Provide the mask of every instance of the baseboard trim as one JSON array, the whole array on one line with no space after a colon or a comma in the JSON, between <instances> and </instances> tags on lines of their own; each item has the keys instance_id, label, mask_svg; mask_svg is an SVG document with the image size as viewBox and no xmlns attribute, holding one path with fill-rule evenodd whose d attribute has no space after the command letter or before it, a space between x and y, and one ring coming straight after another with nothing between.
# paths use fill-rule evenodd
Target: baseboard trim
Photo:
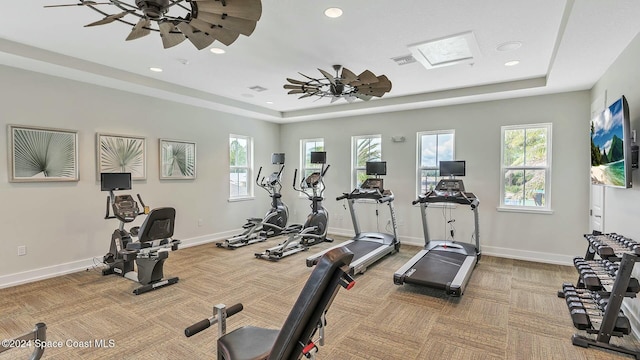
<instances>
[{"instance_id":1,"label":"baseboard trim","mask_svg":"<svg viewBox=\"0 0 640 360\"><path fill-rule=\"evenodd\" d=\"M573 261L574 255L565 255L542 252L519 250L507 248L488 246L481 246L481 250L482 254L492 256L521 260L552 264L573 266Z\"/></svg>"},{"instance_id":2,"label":"baseboard trim","mask_svg":"<svg viewBox=\"0 0 640 360\"><path fill-rule=\"evenodd\" d=\"M95 257L46 267L10 274L0 276L0 289L43 280L76 272L85 271L93 268L102 264L102 254ZM228 238L241 232L242 229L228 231L185 239L181 239L181 243L180 248L186 248L210 243Z\"/></svg>"}]
</instances>

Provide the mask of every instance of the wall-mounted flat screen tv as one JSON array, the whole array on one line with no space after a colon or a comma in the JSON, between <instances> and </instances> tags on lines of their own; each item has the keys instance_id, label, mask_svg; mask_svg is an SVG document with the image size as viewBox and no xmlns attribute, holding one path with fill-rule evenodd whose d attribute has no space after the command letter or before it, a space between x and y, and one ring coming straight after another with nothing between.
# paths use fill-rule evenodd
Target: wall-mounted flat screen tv
<instances>
[{"instance_id":1,"label":"wall-mounted flat screen tv","mask_svg":"<svg viewBox=\"0 0 640 360\"><path fill-rule=\"evenodd\" d=\"M631 132L628 105L625 97L623 96L612 104L602 112L593 118L591 122L591 180L592 184L602 185L615 187L628 188L632 187L631 140Z\"/></svg>"}]
</instances>

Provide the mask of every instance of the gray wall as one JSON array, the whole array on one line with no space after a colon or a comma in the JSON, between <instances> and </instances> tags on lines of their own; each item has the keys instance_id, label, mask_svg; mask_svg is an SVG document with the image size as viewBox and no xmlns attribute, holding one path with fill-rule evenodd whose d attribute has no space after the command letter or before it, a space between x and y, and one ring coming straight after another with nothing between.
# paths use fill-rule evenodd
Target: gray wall
<instances>
[{"instance_id":1,"label":"gray wall","mask_svg":"<svg viewBox=\"0 0 640 360\"><path fill-rule=\"evenodd\" d=\"M627 98L631 120L631 127L640 133L640 70L637 66L640 62L640 34L630 44L595 85L591 92L591 100L595 101L606 96L606 104L609 105L623 95ZM640 171L633 170L633 187L628 189L610 188L604 187L604 232L616 232L640 242L640 228L637 224L640 213ZM632 321L636 338L640 337L640 319L637 315L640 311L640 304L637 299L625 299L624 305L630 310L624 312ZM634 276L639 278L640 274L636 266Z\"/></svg>"},{"instance_id":2,"label":"gray wall","mask_svg":"<svg viewBox=\"0 0 640 360\"><path fill-rule=\"evenodd\" d=\"M480 238L484 253L554 263L570 263L573 256L584 252L584 245L581 235L588 230L588 184L585 180L589 171L589 129L585 122L589 117L589 93L585 91L568 93L382 114L282 125L283 148L289 159L299 161L299 139L323 137L331 168L326 177L326 207L330 213L330 228L337 233L350 233L350 218L342 203L335 202L335 196L350 190L350 159L351 135L382 134L382 158L388 162L388 174L385 178L385 186L394 191L400 237L405 243L422 244L423 240L419 208L409 205L416 196L416 133L420 131L454 129L456 158L467 162L467 175L464 179L465 187L480 198ZM500 146L501 125L553 122L552 201L553 215L542 214L499 212ZM456 220L456 240L471 241L472 215L467 207L457 207L452 215ZM308 213L308 201L288 192L285 198L298 222ZM442 209L434 208L429 214L432 238L441 238L445 232ZM375 211L365 205L362 212L363 224L369 225L369 230L376 230ZM388 217L388 211L382 208L378 227L384 230ZM404 144L391 142L391 136L406 136Z\"/></svg>"},{"instance_id":3,"label":"gray wall","mask_svg":"<svg viewBox=\"0 0 640 360\"><path fill-rule=\"evenodd\" d=\"M269 198L263 195L261 189L256 189L256 201L228 202L229 187L228 168L228 137L230 133L253 136L255 145L255 165L270 164L270 152L278 151L280 146L279 125L153 98L6 67L0 65L0 125L15 124L71 129L79 131L80 181L71 183L9 183L7 173L7 136L0 136L0 187L2 235L0 257L0 286L89 266L92 257L101 257L107 252L111 233L118 225L117 220L103 220L107 193L100 191L96 173L96 132L146 136L147 180L133 182L133 192L141 194L150 207L171 206L177 209L176 237L192 244L208 241L240 227L246 217L263 215L269 205ZM158 138L189 140L197 142L197 180L158 180ZM16 248L21 245L27 245L27 255L18 257ZM202 226L197 225L202 218Z\"/></svg>"}]
</instances>

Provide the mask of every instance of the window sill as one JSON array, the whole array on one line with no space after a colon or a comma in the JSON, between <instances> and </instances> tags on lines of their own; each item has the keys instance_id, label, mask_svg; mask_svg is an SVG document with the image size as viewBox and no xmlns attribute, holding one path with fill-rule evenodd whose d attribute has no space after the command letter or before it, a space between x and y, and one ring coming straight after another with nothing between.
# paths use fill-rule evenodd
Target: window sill
<instances>
[{"instance_id":1,"label":"window sill","mask_svg":"<svg viewBox=\"0 0 640 360\"><path fill-rule=\"evenodd\" d=\"M513 206L509 207L503 206L498 206L496 211L503 212L512 212L525 213L542 214L547 215L551 215L555 212L551 209L540 209L525 207L517 207Z\"/></svg>"},{"instance_id":2,"label":"window sill","mask_svg":"<svg viewBox=\"0 0 640 360\"><path fill-rule=\"evenodd\" d=\"M228 202L235 202L248 201L255 200L255 197L253 196L246 196L242 197L238 197L230 198L229 197Z\"/></svg>"}]
</instances>

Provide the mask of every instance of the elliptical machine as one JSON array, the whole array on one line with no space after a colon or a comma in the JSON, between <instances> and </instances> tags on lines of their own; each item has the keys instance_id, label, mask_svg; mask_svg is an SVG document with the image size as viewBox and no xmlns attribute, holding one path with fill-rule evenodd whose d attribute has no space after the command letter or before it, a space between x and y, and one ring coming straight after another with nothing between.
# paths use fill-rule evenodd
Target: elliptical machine
<instances>
[{"instance_id":1,"label":"elliptical machine","mask_svg":"<svg viewBox=\"0 0 640 360\"><path fill-rule=\"evenodd\" d=\"M271 208L264 218L248 218L247 223L243 225L244 231L240 234L218 243L216 245L223 248L232 249L264 241L271 237L280 235L285 229L288 219L288 209L281 199L281 192L282 186L280 181L282 172L284 168L285 157L285 153L274 153L272 156L272 164L277 165L281 165L279 171L272 173L265 181L265 177L259 178L263 167L260 167L256 180L256 184L267 191L272 199Z\"/></svg>"},{"instance_id":2,"label":"elliptical machine","mask_svg":"<svg viewBox=\"0 0 640 360\"><path fill-rule=\"evenodd\" d=\"M137 295L163 287L177 283L180 278L174 277L163 280L163 265L168 256L168 250L177 251L180 240L172 239L175 220L175 209L167 207L154 209L149 212L149 207L145 205L138 193L137 197L144 210L139 209L138 204L131 195L114 195L115 190L131 190L131 173L101 173L101 191L110 191L107 199L105 219L112 219L116 218L121 221L119 227L113 232L109 252L103 257L103 261L108 267L102 270L103 275L117 274L143 285L132 291ZM123 226L135 220L137 215L147 214L146 218L141 226L130 228L128 232ZM113 216L109 210L113 209ZM133 270L137 266L137 272Z\"/></svg>"},{"instance_id":3,"label":"elliptical machine","mask_svg":"<svg viewBox=\"0 0 640 360\"><path fill-rule=\"evenodd\" d=\"M281 234L287 235L286 240L277 246L268 249L261 253L255 253L255 257L269 260L276 261L282 258L299 252L308 250L310 246L316 245L323 242L331 242L334 240L327 237L328 225L328 211L322 206L324 187L323 179L330 165L325 166L326 162L326 152L312 152L310 162L316 164L323 164L319 172L315 172L302 179L299 189L296 186L298 169L294 171L293 189L306 195L311 202L311 211L303 225L292 225L286 228Z\"/></svg>"}]
</instances>

